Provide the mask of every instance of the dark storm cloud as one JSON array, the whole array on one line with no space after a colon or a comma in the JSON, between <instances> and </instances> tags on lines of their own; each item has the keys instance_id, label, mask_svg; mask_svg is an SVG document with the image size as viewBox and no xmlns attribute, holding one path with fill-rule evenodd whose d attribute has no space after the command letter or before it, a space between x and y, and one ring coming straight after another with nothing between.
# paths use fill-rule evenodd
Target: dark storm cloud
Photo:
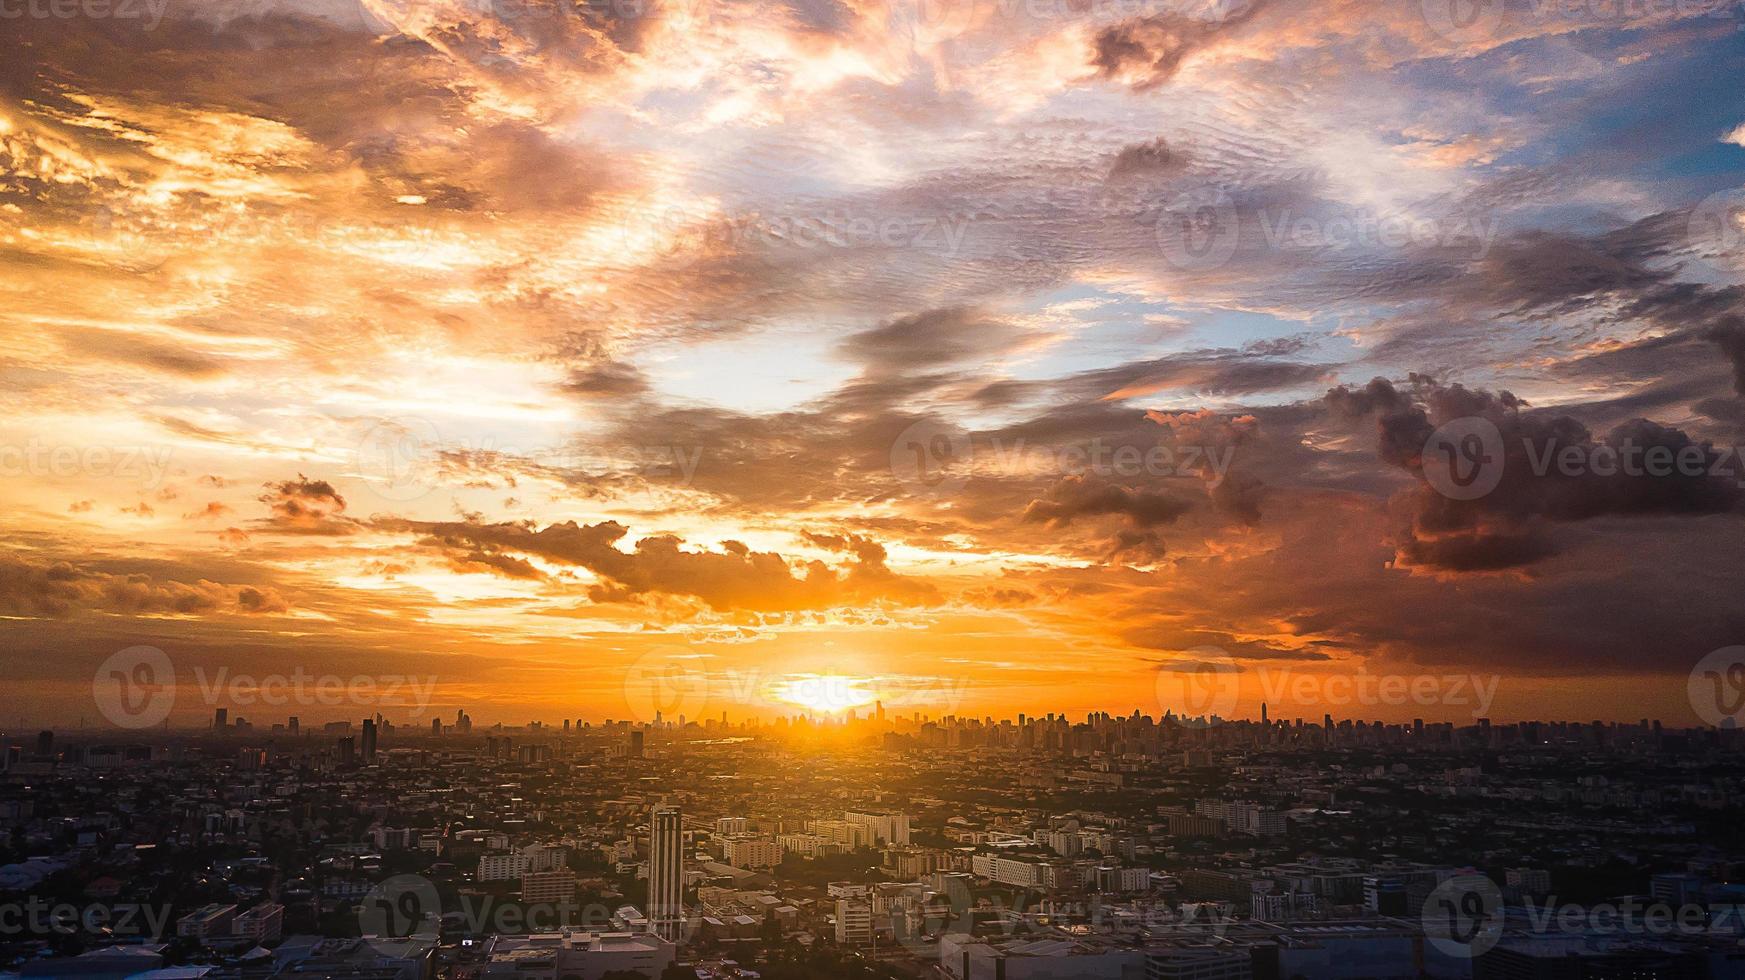
<instances>
[{"instance_id":1,"label":"dark storm cloud","mask_svg":"<svg viewBox=\"0 0 1745 980\"><path fill-rule=\"evenodd\" d=\"M1532 410L1507 391L1494 394L1417 377L1404 390L1380 378L1359 389L1343 387L1330 390L1324 402L1333 413L1349 418L1374 417L1379 458L1417 477L1420 482L1394 499L1395 510L1405 526L1398 541L1401 564L1450 571L1492 571L1530 565L1557 552L1553 526L1605 517L1690 516L1739 513L1745 499L1732 450L1693 440L1684 432L1643 419L1625 421L1600 439L1567 413ZM1500 457L1483 462L1486 471L1501 474L1494 489L1470 500L1443 493L1426 475L1425 447L1440 425L1476 419L1496 430Z\"/></svg>"},{"instance_id":2,"label":"dark storm cloud","mask_svg":"<svg viewBox=\"0 0 1745 980\"><path fill-rule=\"evenodd\" d=\"M1187 57L1210 44L1223 34L1252 19L1264 6L1263 0L1257 0L1218 20L1201 20L1170 12L1134 19L1100 31L1094 41L1093 66L1105 77L1134 76L1136 88L1150 88L1170 80Z\"/></svg>"},{"instance_id":3,"label":"dark storm cloud","mask_svg":"<svg viewBox=\"0 0 1745 980\"><path fill-rule=\"evenodd\" d=\"M1160 175L1178 172L1186 167L1187 163L1182 154L1172 148L1162 137L1147 142L1128 145L1117 153L1109 169L1110 179L1142 175Z\"/></svg>"}]
</instances>

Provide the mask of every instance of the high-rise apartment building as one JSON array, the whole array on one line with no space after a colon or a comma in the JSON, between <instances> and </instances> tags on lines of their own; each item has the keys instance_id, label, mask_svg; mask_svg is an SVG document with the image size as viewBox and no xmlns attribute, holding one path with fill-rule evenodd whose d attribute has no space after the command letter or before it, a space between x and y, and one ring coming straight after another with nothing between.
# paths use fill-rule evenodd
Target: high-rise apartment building
<instances>
[{"instance_id":1,"label":"high-rise apartment building","mask_svg":"<svg viewBox=\"0 0 1745 980\"><path fill-rule=\"evenodd\" d=\"M682 890L683 886L683 833L681 811L675 807L664 806L655 808L651 817L648 920L652 931L666 941L677 943L682 930L683 920Z\"/></svg>"}]
</instances>

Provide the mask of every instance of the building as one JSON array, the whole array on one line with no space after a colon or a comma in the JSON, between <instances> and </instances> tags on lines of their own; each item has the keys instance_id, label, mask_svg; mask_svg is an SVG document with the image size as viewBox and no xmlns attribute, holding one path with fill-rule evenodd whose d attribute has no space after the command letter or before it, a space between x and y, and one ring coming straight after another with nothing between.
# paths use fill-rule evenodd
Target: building
<instances>
[{"instance_id":1,"label":"building","mask_svg":"<svg viewBox=\"0 0 1745 980\"><path fill-rule=\"evenodd\" d=\"M486 963L482 973L484 980L597 980L609 975L636 974L653 979L659 977L676 958L676 946L652 934L623 932L585 932L566 930L560 933L497 937L489 941Z\"/></svg>"},{"instance_id":2,"label":"building","mask_svg":"<svg viewBox=\"0 0 1745 980\"><path fill-rule=\"evenodd\" d=\"M863 897L837 899L835 914L835 940L838 945L849 947L860 947L870 945L873 939L872 902Z\"/></svg>"},{"instance_id":3,"label":"building","mask_svg":"<svg viewBox=\"0 0 1745 980\"><path fill-rule=\"evenodd\" d=\"M771 868L781 864L783 857L783 850L780 843L770 838L752 835L729 837L723 843L723 859L725 863L738 868Z\"/></svg>"},{"instance_id":4,"label":"building","mask_svg":"<svg viewBox=\"0 0 1745 980\"><path fill-rule=\"evenodd\" d=\"M910 843L910 821L908 815L891 811L846 811L844 817L844 822L866 827L874 844L887 844L906 845Z\"/></svg>"},{"instance_id":5,"label":"building","mask_svg":"<svg viewBox=\"0 0 1745 980\"><path fill-rule=\"evenodd\" d=\"M522 875L520 896L523 903L539 903L556 904L570 901L574 898L577 880L573 872L563 870L529 872Z\"/></svg>"},{"instance_id":6,"label":"building","mask_svg":"<svg viewBox=\"0 0 1745 980\"><path fill-rule=\"evenodd\" d=\"M1034 888L1042 885L1042 865L1037 861L1006 857L995 854L977 854L972 857L971 870L974 875L1000 883L1022 888Z\"/></svg>"},{"instance_id":7,"label":"building","mask_svg":"<svg viewBox=\"0 0 1745 980\"><path fill-rule=\"evenodd\" d=\"M232 923L232 935L250 940L258 945L277 942L282 936L283 921L285 909L283 905L272 903L262 903L235 917Z\"/></svg>"},{"instance_id":8,"label":"building","mask_svg":"<svg viewBox=\"0 0 1745 980\"><path fill-rule=\"evenodd\" d=\"M348 978L375 980L426 980L434 975L437 940L436 935L419 935L396 939L327 938L316 936L291 936L274 951L274 980Z\"/></svg>"},{"instance_id":9,"label":"building","mask_svg":"<svg viewBox=\"0 0 1745 980\"><path fill-rule=\"evenodd\" d=\"M236 917L237 909L236 905L226 905L214 903L202 907L182 917L177 923L177 936L187 938L194 938L204 942L213 938L232 935L232 923Z\"/></svg>"},{"instance_id":10,"label":"building","mask_svg":"<svg viewBox=\"0 0 1745 980\"><path fill-rule=\"evenodd\" d=\"M1699 950L1639 937L1583 935L1557 936L1505 936L1490 950L1473 960L1473 980L1563 980L1567 978L1641 978L1645 980L1704 980L1709 977L1738 975L1711 972L1705 957Z\"/></svg>"},{"instance_id":11,"label":"building","mask_svg":"<svg viewBox=\"0 0 1745 980\"><path fill-rule=\"evenodd\" d=\"M564 870L568 865L568 848L560 844L535 844L522 848L520 853L527 860L523 872L530 873Z\"/></svg>"},{"instance_id":12,"label":"building","mask_svg":"<svg viewBox=\"0 0 1745 980\"><path fill-rule=\"evenodd\" d=\"M507 854L485 854L480 857L476 881L482 882L515 880L529 871L527 855L519 853Z\"/></svg>"},{"instance_id":13,"label":"building","mask_svg":"<svg viewBox=\"0 0 1745 980\"><path fill-rule=\"evenodd\" d=\"M1516 868L1505 871L1505 884L1525 896L1538 896L1550 894L1551 889L1550 873L1545 869Z\"/></svg>"},{"instance_id":14,"label":"building","mask_svg":"<svg viewBox=\"0 0 1745 980\"><path fill-rule=\"evenodd\" d=\"M655 808L651 816L650 857L648 879L649 908L648 915L653 933L669 943L678 943L682 929L684 913L683 906L684 844L681 811L676 807L664 806Z\"/></svg>"},{"instance_id":15,"label":"building","mask_svg":"<svg viewBox=\"0 0 1745 980\"><path fill-rule=\"evenodd\" d=\"M1108 944L1095 939L1025 938L990 941L963 934L948 934L940 940L940 967L956 980L1125 980L1144 976L1145 956L1141 950Z\"/></svg>"}]
</instances>

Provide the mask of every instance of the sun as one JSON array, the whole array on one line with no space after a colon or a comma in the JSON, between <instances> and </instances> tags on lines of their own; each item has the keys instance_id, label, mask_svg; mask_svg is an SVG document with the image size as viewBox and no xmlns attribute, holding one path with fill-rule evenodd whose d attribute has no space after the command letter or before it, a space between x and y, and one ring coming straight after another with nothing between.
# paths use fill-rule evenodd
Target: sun
<instances>
[{"instance_id":1,"label":"sun","mask_svg":"<svg viewBox=\"0 0 1745 980\"><path fill-rule=\"evenodd\" d=\"M840 713L872 704L879 700L872 678L833 674L794 674L786 677L772 685L771 694L777 701L824 713Z\"/></svg>"}]
</instances>

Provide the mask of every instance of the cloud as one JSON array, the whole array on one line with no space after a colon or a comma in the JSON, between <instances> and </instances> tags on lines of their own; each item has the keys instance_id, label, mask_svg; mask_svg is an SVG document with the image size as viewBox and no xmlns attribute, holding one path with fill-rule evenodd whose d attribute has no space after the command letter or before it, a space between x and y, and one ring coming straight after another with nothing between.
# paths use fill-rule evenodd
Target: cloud
<instances>
[{"instance_id":1,"label":"cloud","mask_svg":"<svg viewBox=\"0 0 1745 980\"><path fill-rule=\"evenodd\" d=\"M1024 334L1022 329L1007 321L973 308L951 307L895 318L874 328L851 335L842 345L843 351L875 372L898 372L941 369L960 362L996 357L1009 353Z\"/></svg>"},{"instance_id":2,"label":"cloud","mask_svg":"<svg viewBox=\"0 0 1745 980\"><path fill-rule=\"evenodd\" d=\"M616 521L584 526L568 521L539 528L529 523L426 522L387 520L377 523L382 529L417 533L421 545L463 555L463 561L478 563L488 556L529 555L557 563L585 568L605 581L588 589L595 602L620 602L657 594L695 597L714 609L775 611L824 608L853 603L926 604L937 600L937 591L931 584L897 575L885 566L883 548L865 538L842 539L858 559L836 570L821 562L791 562L774 552L755 552L738 541L726 541L715 551L685 549L683 540L671 535L643 536L628 553L615 546L630 530Z\"/></svg>"},{"instance_id":3,"label":"cloud","mask_svg":"<svg viewBox=\"0 0 1745 980\"><path fill-rule=\"evenodd\" d=\"M269 506L272 518L260 523L262 527L281 533L321 535L328 534L349 534L356 530L357 523L345 515L346 502L330 482L323 480L310 480L300 474L297 478L265 484L267 491L257 499Z\"/></svg>"},{"instance_id":4,"label":"cloud","mask_svg":"<svg viewBox=\"0 0 1745 980\"><path fill-rule=\"evenodd\" d=\"M1110 167L1108 176L1112 179L1127 177L1164 175L1182 171L1186 166L1186 162L1180 153L1172 149L1164 139L1160 137L1147 142L1131 144L1122 148L1116 155Z\"/></svg>"},{"instance_id":5,"label":"cloud","mask_svg":"<svg viewBox=\"0 0 1745 980\"><path fill-rule=\"evenodd\" d=\"M1361 389L1335 388L1325 398L1330 411L1346 417L1374 416L1380 459L1413 475L1419 482L1394 500L1402 521L1398 557L1401 565L1457 572L1502 570L1529 566L1558 552L1553 533L1555 525L1612 517L1683 516L1738 514L1745 505L1745 489L1728 475L1728 452L1692 439L1684 432L1643 419L1626 420L1600 439L1570 415L1532 410L1509 392L1490 393L1417 377L1406 390L1378 378ZM1496 428L1498 458L1483 461L1486 471L1498 475L1495 489L1469 500L1441 492L1426 476L1424 453L1436 426L1476 419Z\"/></svg>"},{"instance_id":6,"label":"cloud","mask_svg":"<svg viewBox=\"0 0 1745 980\"><path fill-rule=\"evenodd\" d=\"M35 561L19 555L0 555L0 611L9 615L32 617L64 617L83 612L146 616L171 615L184 616L281 614L290 610L289 602L273 589L248 585L229 585L202 579L191 583L156 579L144 573L115 574L65 561Z\"/></svg>"},{"instance_id":7,"label":"cloud","mask_svg":"<svg viewBox=\"0 0 1745 980\"><path fill-rule=\"evenodd\" d=\"M1196 19L1171 11L1133 19L1101 31L1094 39L1093 65L1105 77L1120 78L1141 89L1154 87L1170 80L1188 57L1218 40L1225 33L1241 26L1261 11L1263 2L1254 2L1218 19Z\"/></svg>"}]
</instances>

